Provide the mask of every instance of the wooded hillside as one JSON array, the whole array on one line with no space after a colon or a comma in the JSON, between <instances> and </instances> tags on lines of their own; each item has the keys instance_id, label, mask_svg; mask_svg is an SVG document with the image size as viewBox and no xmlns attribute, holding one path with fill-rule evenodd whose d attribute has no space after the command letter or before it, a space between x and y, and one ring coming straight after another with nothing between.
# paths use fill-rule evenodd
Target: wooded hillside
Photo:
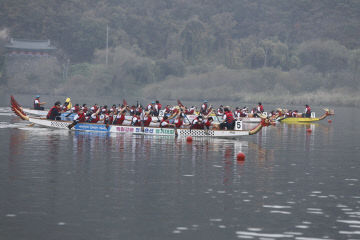
<instances>
[{"instance_id":1,"label":"wooded hillside","mask_svg":"<svg viewBox=\"0 0 360 240\"><path fill-rule=\"evenodd\" d=\"M0 29L7 28L10 37L28 39L51 39L58 49L57 56L59 68L53 67L59 79L55 81L56 93L65 94L69 93L123 95L131 93L141 94L146 97L154 97L175 99L181 97L196 100L203 97L218 99L229 97L241 100L253 100L246 97L256 94L267 101L276 101L275 97L280 94L301 96L312 92L321 93L331 92L340 96L346 92L354 95L360 87L360 1L356 0L218 0L71 0L64 1L53 0L14 0L0 2ZM4 73L2 83L8 86L9 82L22 83L30 76L23 74L19 77ZM108 65L105 65L106 29L109 25L109 52ZM44 74L39 74L38 83L46 82L46 88L39 87L39 91L47 92L49 79L42 79ZM69 76L64 79L62 72L66 65ZM18 91L16 84L11 84L11 90ZM1 72L5 72L3 65L0 58Z\"/></svg>"}]
</instances>

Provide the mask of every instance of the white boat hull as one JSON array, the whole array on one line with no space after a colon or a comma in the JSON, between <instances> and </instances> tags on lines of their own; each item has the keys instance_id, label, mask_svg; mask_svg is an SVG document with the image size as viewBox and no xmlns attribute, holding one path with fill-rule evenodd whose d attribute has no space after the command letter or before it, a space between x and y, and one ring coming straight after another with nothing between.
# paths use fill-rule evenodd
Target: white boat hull
<instances>
[{"instance_id":1,"label":"white boat hull","mask_svg":"<svg viewBox=\"0 0 360 240\"><path fill-rule=\"evenodd\" d=\"M250 135L248 130L214 130L192 129L176 129L170 128L148 127L129 126L115 125L110 125L107 128L105 124L85 123L79 123L73 127L72 130L83 131L105 132L120 133L126 133L142 135L174 136L187 137L187 136L200 137L216 137L227 138L225 137L233 138L241 136ZM29 117L29 121L36 124L43 126L54 128L64 129L68 130L68 126L73 122L67 121L58 121L45 119L41 118Z\"/></svg>"}]
</instances>

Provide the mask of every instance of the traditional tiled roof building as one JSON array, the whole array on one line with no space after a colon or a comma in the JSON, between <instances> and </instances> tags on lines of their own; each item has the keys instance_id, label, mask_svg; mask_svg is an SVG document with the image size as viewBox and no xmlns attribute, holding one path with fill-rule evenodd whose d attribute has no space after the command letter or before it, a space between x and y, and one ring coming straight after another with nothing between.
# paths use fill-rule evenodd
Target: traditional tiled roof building
<instances>
[{"instance_id":1,"label":"traditional tiled roof building","mask_svg":"<svg viewBox=\"0 0 360 240\"><path fill-rule=\"evenodd\" d=\"M51 56L52 52L57 49L55 47L51 45L50 40L25 40L15 39L11 38L9 44L5 45L6 48L8 53L8 56L17 56L21 55L22 56Z\"/></svg>"}]
</instances>

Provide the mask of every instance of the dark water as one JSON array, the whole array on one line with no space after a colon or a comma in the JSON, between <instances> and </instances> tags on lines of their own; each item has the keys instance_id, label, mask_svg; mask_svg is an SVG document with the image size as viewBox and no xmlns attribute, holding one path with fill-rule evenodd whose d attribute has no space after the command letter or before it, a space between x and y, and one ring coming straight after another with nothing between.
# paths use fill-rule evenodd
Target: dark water
<instances>
[{"instance_id":1,"label":"dark water","mask_svg":"<svg viewBox=\"0 0 360 240\"><path fill-rule=\"evenodd\" d=\"M0 239L60 239L197 239L360 239L360 163L359 110L351 108L336 108L332 123L325 120L318 124L306 125L280 124L266 128L259 134L236 140L210 139L195 139L191 144L182 139L120 135L95 134L31 127L10 114L9 108L0 108L0 184L1 188L0 207ZM237 162L236 155L240 150L246 154L246 162ZM311 133L305 131L310 127Z\"/></svg>"}]
</instances>

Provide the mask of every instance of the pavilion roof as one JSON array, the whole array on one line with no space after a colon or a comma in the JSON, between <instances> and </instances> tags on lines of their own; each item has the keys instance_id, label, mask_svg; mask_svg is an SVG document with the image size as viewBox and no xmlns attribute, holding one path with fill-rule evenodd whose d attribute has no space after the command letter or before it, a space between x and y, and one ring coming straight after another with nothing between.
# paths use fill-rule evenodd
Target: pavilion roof
<instances>
[{"instance_id":1,"label":"pavilion roof","mask_svg":"<svg viewBox=\"0 0 360 240\"><path fill-rule=\"evenodd\" d=\"M11 38L10 43L5 45L6 48L13 49L35 50L55 50L56 48L50 44L50 40L31 40L15 39Z\"/></svg>"}]
</instances>

